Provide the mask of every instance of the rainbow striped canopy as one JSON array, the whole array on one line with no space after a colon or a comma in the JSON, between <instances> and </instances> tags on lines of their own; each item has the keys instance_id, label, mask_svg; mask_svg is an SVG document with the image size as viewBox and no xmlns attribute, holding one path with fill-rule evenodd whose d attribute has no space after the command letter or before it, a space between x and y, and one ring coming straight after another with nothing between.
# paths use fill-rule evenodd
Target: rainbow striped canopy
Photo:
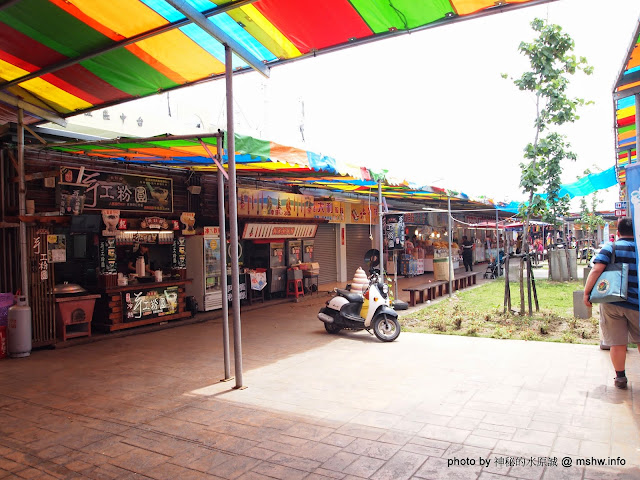
<instances>
[{"instance_id":1,"label":"rainbow striped canopy","mask_svg":"<svg viewBox=\"0 0 640 480\"><path fill-rule=\"evenodd\" d=\"M618 181L622 187L626 182L626 175L625 170L626 166L637 161L636 143L637 139L635 94L640 93L640 22L635 33L614 92L614 100L616 111L616 147L618 174Z\"/></svg>"},{"instance_id":2,"label":"rainbow striped canopy","mask_svg":"<svg viewBox=\"0 0 640 480\"><path fill-rule=\"evenodd\" d=\"M440 188L420 185L394 176L389 171L375 172L364 167L344 162L331 157L265 140L235 134L235 154L237 174L243 177L266 179L270 181L290 185L360 194L368 194L377 189L377 181L381 178L384 195L389 198L436 199L446 197L446 191ZM46 148L71 154L110 159L121 162L190 169L196 171L214 172L218 170L211 158L218 154L220 134L208 134L197 136L159 136L148 138L130 138L49 145ZM462 192L451 195L452 200L469 201L469 197ZM227 163L227 154L222 154L221 163Z\"/></svg>"},{"instance_id":3,"label":"rainbow striped canopy","mask_svg":"<svg viewBox=\"0 0 640 480\"><path fill-rule=\"evenodd\" d=\"M229 45L235 53L233 67L236 72L253 68L267 75L272 66L308 56L476 16L500 12L518 7L550 2L555 0L232 0L216 3L206 0L6 0L0 7L0 124L16 120L15 112L19 105L27 112L26 124L54 118L62 124L65 117L219 77L225 73L225 53L223 44Z\"/></svg>"}]
</instances>

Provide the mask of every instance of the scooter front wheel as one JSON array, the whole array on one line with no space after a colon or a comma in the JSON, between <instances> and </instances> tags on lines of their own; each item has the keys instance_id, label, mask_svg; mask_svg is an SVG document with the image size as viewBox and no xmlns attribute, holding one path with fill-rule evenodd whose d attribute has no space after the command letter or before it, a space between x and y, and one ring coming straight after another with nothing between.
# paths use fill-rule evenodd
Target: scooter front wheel
<instances>
[{"instance_id":1,"label":"scooter front wheel","mask_svg":"<svg viewBox=\"0 0 640 480\"><path fill-rule=\"evenodd\" d=\"M400 325L397 319L387 314L383 314L374 319L373 326L373 330L376 337L380 340L386 342L394 341L399 335L401 331Z\"/></svg>"},{"instance_id":2,"label":"scooter front wheel","mask_svg":"<svg viewBox=\"0 0 640 480\"><path fill-rule=\"evenodd\" d=\"M341 329L342 328L338 326L333 323L324 323L325 328L328 333L333 334L334 334L338 333Z\"/></svg>"}]
</instances>

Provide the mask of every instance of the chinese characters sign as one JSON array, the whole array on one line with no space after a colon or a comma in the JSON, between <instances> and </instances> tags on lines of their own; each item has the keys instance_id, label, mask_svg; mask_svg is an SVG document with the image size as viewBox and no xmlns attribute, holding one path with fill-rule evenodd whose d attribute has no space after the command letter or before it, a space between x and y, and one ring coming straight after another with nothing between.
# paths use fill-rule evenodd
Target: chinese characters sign
<instances>
[{"instance_id":1,"label":"chinese characters sign","mask_svg":"<svg viewBox=\"0 0 640 480\"><path fill-rule=\"evenodd\" d=\"M258 190L238 188L238 216L249 216L275 218L314 218L314 201L313 196L302 195L285 192L265 190Z\"/></svg>"},{"instance_id":2,"label":"chinese characters sign","mask_svg":"<svg viewBox=\"0 0 640 480\"><path fill-rule=\"evenodd\" d=\"M171 286L167 287L155 287L144 289L137 291L123 293L125 306L124 317L124 322L131 322L143 319L166 316L174 314L178 312L178 286Z\"/></svg>"},{"instance_id":3,"label":"chinese characters sign","mask_svg":"<svg viewBox=\"0 0 640 480\"><path fill-rule=\"evenodd\" d=\"M172 179L125 174L100 172L77 167L61 167L61 185L70 184L84 187L84 208L93 210L112 209L131 211L158 212L173 212L173 202Z\"/></svg>"},{"instance_id":4,"label":"chinese characters sign","mask_svg":"<svg viewBox=\"0 0 640 480\"><path fill-rule=\"evenodd\" d=\"M36 235L33 239L32 252L35 257L37 264L37 269L39 273L40 280L44 281L48 280L49 261L47 248L46 241L46 236Z\"/></svg>"},{"instance_id":5,"label":"chinese characters sign","mask_svg":"<svg viewBox=\"0 0 640 480\"><path fill-rule=\"evenodd\" d=\"M116 256L116 241L114 237L109 237L100 242L100 265L101 273L108 274L113 274L117 273Z\"/></svg>"},{"instance_id":6,"label":"chinese characters sign","mask_svg":"<svg viewBox=\"0 0 640 480\"><path fill-rule=\"evenodd\" d=\"M316 236L317 224L310 224L306 225L302 224L261 224L247 223L244 228L242 239L272 239L295 238L312 238Z\"/></svg>"}]
</instances>

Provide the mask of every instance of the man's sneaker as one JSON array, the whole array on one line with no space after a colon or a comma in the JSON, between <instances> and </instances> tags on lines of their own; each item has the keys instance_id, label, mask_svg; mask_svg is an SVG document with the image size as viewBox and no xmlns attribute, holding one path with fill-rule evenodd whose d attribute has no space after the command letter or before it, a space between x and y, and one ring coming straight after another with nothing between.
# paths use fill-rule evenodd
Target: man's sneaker
<instances>
[{"instance_id":1,"label":"man's sneaker","mask_svg":"<svg viewBox=\"0 0 640 480\"><path fill-rule=\"evenodd\" d=\"M626 389L627 387L627 377L625 376L623 377L618 377L614 379L614 383L616 388L622 389Z\"/></svg>"}]
</instances>

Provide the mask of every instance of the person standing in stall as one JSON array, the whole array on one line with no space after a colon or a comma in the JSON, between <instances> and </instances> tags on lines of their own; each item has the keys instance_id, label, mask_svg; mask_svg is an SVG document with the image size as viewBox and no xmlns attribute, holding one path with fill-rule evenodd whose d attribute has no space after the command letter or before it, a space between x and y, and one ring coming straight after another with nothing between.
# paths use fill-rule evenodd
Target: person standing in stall
<instances>
[{"instance_id":1,"label":"person standing in stall","mask_svg":"<svg viewBox=\"0 0 640 480\"><path fill-rule=\"evenodd\" d=\"M465 267L465 271L473 271L473 255L474 243L469 240L467 236L462 236L462 251L463 263Z\"/></svg>"},{"instance_id":2,"label":"person standing in stall","mask_svg":"<svg viewBox=\"0 0 640 480\"><path fill-rule=\"evenodd\" d=\"M128 271L131 273L136 273L136 262L139 257L143 257L145 264L145 275L153 275L154 273L150 267L149 258L148 254L149 250L148 246L143 244L135 244L133 250L128 259Z\"/></svg>"}]
</instances>

